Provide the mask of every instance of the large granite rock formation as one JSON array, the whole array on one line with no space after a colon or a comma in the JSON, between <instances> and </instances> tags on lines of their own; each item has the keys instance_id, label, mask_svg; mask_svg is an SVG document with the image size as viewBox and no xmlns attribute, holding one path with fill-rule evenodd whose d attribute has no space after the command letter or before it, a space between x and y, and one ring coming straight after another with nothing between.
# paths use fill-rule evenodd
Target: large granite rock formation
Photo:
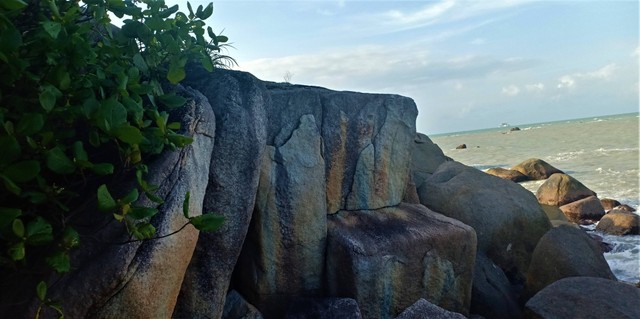
<instances>
[{"instance_id":1,"label":"large granite rock formation","mask_svg":"<svg viewBox=\"0 0 640 319\"><path fill-rule=\"evenodd\" d=\"M212 74L201 71L194 70L186 83L201 91L210 101L216 116L216 135L215 146L206 156L202 156L199 160L212 162L203 207L204 211L216 213L225 216L225 222L220 230L214 233L200 234L198 245L185 278L175 316L180 317L217 317L222 311L231 276L247 232L253 209L258 186L260 168L266 140L266 120L265 105L269 104L270 98L261 81L247 73L218 70Z\"/></svg>"},{"instance_id":2,"label":"large granite rock formation","mask_svg":"<svg viewBox=\"0 0 640 319\"><path fill-rule=\"evenodd\" d=\"M327 274L328 294L351 297L358 301L364 318L393 318L415 302L416 298L424 298L448 310L468 314L476 243L475 232L468 226L458 221L433 212L420 205L404 205L376 210L342 211L329 217L329 224L327 254Z\"/></svg>"},{"instance_id":3,"label":"large granite rock formation","mask_svg":"<svg viewBox=\"0 0 640 319\"><path fill-rule=\"evenodd\" d=\"M85 227L78 227L83 245L72 256L74 271L50 287L48 297L61 303L67 318L166 318L171 317L187 267L194 251L198 237L198 231L190 226L172 236L159 240L126 243L128 238L124 225L117 222L110 215L98 212L94 209L89 209L83 214L78 214L68 222ZM157 235L165 235L177 230L186 223L182 210L185 193L190 192L190 216L201 215L210 165L209 158L213 148L215 132L215 117L206 98L196 91L187 89L181 91L191 99L175 118L182 118L183 134L194 137L192 144L176 152L167 153L149 166L150 175L149 182L160 186L156 194L164 199L164 203L151 221L157 229ZM127 188L119 184L108 186L115 195ZM30 316L24 313L2 314L6 318L25 318ZM45 307L41 318L58 317L51 310ZM89 202L86 207L95 207L95 202ZM141 202L149 203L144 197Z\"/></svg>"}]
</instances>

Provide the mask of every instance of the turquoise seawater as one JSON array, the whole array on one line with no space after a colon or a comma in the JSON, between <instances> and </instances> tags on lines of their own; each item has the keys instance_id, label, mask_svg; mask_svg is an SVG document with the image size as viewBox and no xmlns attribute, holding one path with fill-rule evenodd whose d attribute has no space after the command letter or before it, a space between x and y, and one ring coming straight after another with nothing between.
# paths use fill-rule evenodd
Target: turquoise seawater
<instances>
[{"instance_id":1,"label":"turquoise seawater","mask_svg":"<svg viewBox=\"0 0 640 319\"><path fill-rule=\"evenodd\" d=\"M445 134L430 136L434 143L438 144L447 156L467 165L483 170L493 167L510 168L529 158L540 158L557 168L572 176L597 193L599 198L612 198L637 209L640 205L640 174L639 125L640 121L638 113L523 125L517 125L520 131L509 131L514 126L476 131ZM640 281L640 236L613 236L597 233L614 246L613 251L604 255L618 280L635 283ZM521 183L525 188L535 193L543 181ZM455 149L459 144L466 144L468 149Z\"/></svg>"}]
</instances>

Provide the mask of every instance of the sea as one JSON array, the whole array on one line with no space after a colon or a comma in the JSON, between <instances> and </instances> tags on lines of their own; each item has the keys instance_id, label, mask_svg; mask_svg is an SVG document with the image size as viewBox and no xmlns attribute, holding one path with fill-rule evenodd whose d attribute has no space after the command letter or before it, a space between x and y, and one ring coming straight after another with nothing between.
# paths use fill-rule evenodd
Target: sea
<instances>
[{"instance_id":1,"label":"sea","mask_svg":"<svg viewBox=\"0 0 640 319\"><path fill-rule=\"evenodd\" d=\"M495 167L510 168L530 158L539 158L570 175L595 192L600 199L611 198L638 210L640 204L639 113L625 114L521 125L510 125L505 123L491 129L434 135L429 136L443 151L446 155L461 163L483 170ZM587 231L602 237L604 242L611 244L613 248L610 252L604 253L605 258L618 280L634 284L640 282L640 235L612 236L595 231L595 225L583 227ZM544 181L531 181L520 183L524 188L534 193ZM462 144L466 144L467 149L455 149Z\"/></svg>"}]
</instances>

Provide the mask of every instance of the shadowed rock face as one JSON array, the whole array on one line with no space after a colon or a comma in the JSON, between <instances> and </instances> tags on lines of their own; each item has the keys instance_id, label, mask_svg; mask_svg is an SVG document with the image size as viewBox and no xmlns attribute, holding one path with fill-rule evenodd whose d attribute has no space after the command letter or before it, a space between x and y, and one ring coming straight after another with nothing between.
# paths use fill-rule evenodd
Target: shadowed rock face
<instances>
[{"instance_id":1,"label":"shadowed rock face","mask_svg":"<svg viewBox=\"0 0 640 319\"><path fill-rule=\"evenodd\" d=\"M525 318L530 319L553 319L576 318L610 318L627 319L640 318L640 289L627 284L621 283L606 279L589 277L573 277L560 280L550 285L541 291L526 303Z\"/></svg>"},{"instance_id":2,"label":"shadowed rock face","mask_svg":"<svg viewBox=\"0 0 640 319\"><path fill-rule=\"evenodd\" d=\"M207 316L216 317L221 313L230 279L246 235L253 210L257 191L261 161L265 148L266 135L265 128L266 119L265 106L269 104L270 98L261 81L250 74L241 72L218 70L210 74L201 70L200 74L194 70L188 83L202 92L209 100L216 115L216 137L214 149L207 155L201 158L202 162L210 158L211 164L203 210L222 215L226 218L222 228L214 233L200 233L197 247L185 278L180 297L174 316L186 318Z\"/></svg>"},{"instance_id":3,"label":"shadowed rock face","mask_svg":"<svg viewBox=\"0 0 640 319\"><path fill-rule=\"evenodd\" d=\"M598 277L612 280L616 280L601 252L600 245L582 230L565 225L561 225L549 231L541 238L534 252L529 270L527 274L526 295L530 297L547 286L563 278L581 276Z\"/></svg>"},{"instance_id":4,"label":"shadowed rock face","mask_svg":"<svg viewBox=\"0 0 640 319\"><path fill-rule=\"evenodd\" d=\"M115 221L109 214L100 213L93 209L88 209L71 221L83 226L77 228L81 236L82 246L72 254L73 273L64 277L49 288L48 297L60 302L67 318L166 318L171 317L184 275L196 244L198 232L190 226L175 235L160 240L120 244L128 239L124 225ZM151 221L157 229L158 235L169 234L187 223L181 211L185 193L190 191L190 216L201 215L210 164L208 159L213 147L215 131L215 117L207 100L197 91L180 89L180 93L192 99L173 118L182 119L183 134L193 137L194 143L176 152L170 152L149 165L149 182L160 186L156 194L165 200L158 213ZM129 187L118 183L107 185L116 197ZM35 314L35 305L28 315L22 310L17 314L2 314L6 318L27 318ZM45 308L41 318L58 318L56 314ZM96 207L94 202L88 202L87 207ZM150 204L144 198L139 203Z\"/></svg>"},{"instance_id":5,"label":"shadowed rock face","mask_svg":"<svg viewBox=\"0 0 640 319\"><path fill-rule=\"evenodd\" d=\"M478 251L483 253L504 271L514 271L522 279L528 267L532 253L538 240L551 228L551 224L533 194L519 185L453 161L443 163L433 175L425 181L424 187L429 191L420 193L420 201L428 207L447 216L461 221L475 229L478 237Z\"/></svg>"},{"instance_id":6,"label":"shadowed rock face","mask_svg":"<svg viewBox=\"0 0 640 319\"><path fill-rule=\"evenodd\" d=\"M554 167L541 159L531 158L513 167L512 169L519 172L524 175L528 178L532 180L541 180L549 178L552 174L559 173L563 173L562 171Z\"/></svg>"},{"instance_id":7,"label":"shadowed rock face","mask_svg":"<svg viewBox=\"0 0 640 319\"><path fill-rule=\"evenodd\" d=\"M415 302L416 298L424 298L448 310L468 314L476 241L474 230L458 221L433 212L420 205L403 204L399 206L370 211L343 211L329 217L327 247L327 282L329 295L347 296L357 300L364 318L393 318Z\"/></svg>"}]
</instances>

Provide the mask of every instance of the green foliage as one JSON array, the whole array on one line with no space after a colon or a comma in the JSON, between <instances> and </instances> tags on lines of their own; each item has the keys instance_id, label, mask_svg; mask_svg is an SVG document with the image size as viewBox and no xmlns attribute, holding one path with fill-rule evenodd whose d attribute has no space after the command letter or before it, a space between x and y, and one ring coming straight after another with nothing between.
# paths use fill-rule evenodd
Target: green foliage
<instances>
[{"instance_id":1,"label":"green foliage","mask_svg":"<svg viewBox=\"0 0 640 319\"><path fill-rule=\"evenodd\" d=\"M186 99L169 91L170 86L186 78L185 65L196 61L209 71L234 62L232 58L219 54L228 40L224 35L217 35L203 22L213 14L213 5L200 6L194 11L188 2L188 14L180 12L178 6L168 7L163 0L1 0L0 5L0 147L3 153L0 159L0 266L4 272L19 272L42 267L36 262L43 262L52 270L63 273L73 270L68 253L80 244L80 237L70 219L81 200L78 195L96 194L98 210L121 221L135 240L159 238L150 220L158 212L157 208L135 205L141 195L159 205L163 201L155 193L158 187L145 180L148 170L145 163L153 156L167 150L172 151L190 144L192 139L178 133L181 124L169 121L169 112L185 103ZM115 172L131 173L138 185L121 196L114 196L106 186ZM187 194L183 207L186 221L202 231L213 231L221 225L221 217L210 214L189 218ZM37 297L45 304L59 310L59 306L46 298L47 285L42 281L36 288ZM110 25L110 14L124 20L119 31Z\"/></svg>"}]
</instances>

